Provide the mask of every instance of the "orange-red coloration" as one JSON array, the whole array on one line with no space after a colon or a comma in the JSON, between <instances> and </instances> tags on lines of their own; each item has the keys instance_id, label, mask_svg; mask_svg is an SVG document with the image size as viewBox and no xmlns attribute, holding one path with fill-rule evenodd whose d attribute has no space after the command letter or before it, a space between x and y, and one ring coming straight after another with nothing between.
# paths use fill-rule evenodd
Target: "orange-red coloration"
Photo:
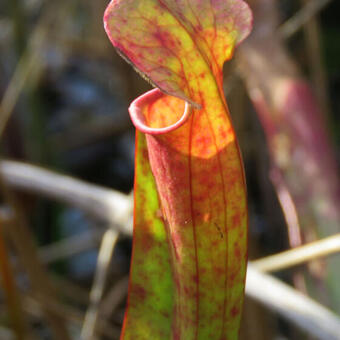
<instances>
[{"instance_id":1,"label":"orange-red coloration","mask_svg":"<svg viewBox=\"0 0 340 340\"><path fill-rule=\"evenodd\" d=\"M247 219L245 186L241 159L222 89L222 63L231 57L234 48L249 32L251 24L251 12L243 0L143 0L113 0L105 13L105 28L113 44L125 58L132 62L139 71L165 92L155 89L136 100L129 109L133 122L138 130L136 155L134 243L128 304L122 338L129 339L233 340L237 338L241 314L246 264L246 237ZM160 219L159 207L163 213Z\"/></svg>"}]
</instances>

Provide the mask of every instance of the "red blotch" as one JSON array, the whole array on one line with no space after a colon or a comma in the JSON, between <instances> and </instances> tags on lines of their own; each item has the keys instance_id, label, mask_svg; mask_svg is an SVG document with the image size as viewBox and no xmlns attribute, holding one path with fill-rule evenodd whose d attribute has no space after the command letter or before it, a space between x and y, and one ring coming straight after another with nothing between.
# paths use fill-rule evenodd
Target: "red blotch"
<instances>
[{"instance_id":1,"label":"red blotch","mask_svg":"<svg viewBox=\"0 0 340 340\"><path fill-rule=\"evenodd\" d=\"M143 249L143 251L147 252L151 250L154 246L154 241L153 236L147 231L149 230L144 230L144 232L139 234L140 238L140 243ZM148 225L152 225L152 221L148 221L147 224Z\"/></svg>"},{"instance_id":2,"label":"red blotch","mask_svg":"<svg viewBox=\"0 0 340 340\"><path fill-rule=\"evenodd\" d=\"M240 246L236 241L234 244L234 254L237 259L241 259L242 253L240 247Z\"/></svg>"},{"instance_id":3,"label":"red blotch","mask_svg":"<svg viewBox=\"0 0 340 340\"><path fill-rule=\"evenodd\" d=\"M170 318L170 313L167 311L161 311L160 314L164 316L166 318Z\"/></svg>"},{"instance_id":4,"label":"red blotch","mask_svg":"<svg viewBox=\"0 0 340 340\"><path fill-rule=\"evenodd\" d=\"M214 272L216 276L216 278L225 277L225 268L219 267L215 267L214 270Z\"/></svg>"},{"instance_id":5,"label":"red blotch","mask_svg":"<svg viewBox=\"0 0 340 340\"><path fill-rule=\"evenodd\" d=\"M184 290L183 288L184 292L184 294L188 296L191 296L192 295L192 291L191 288L190 288L186 286L184 286Z\"/></svg>"},{"instance_id":6,"label":"red blotch","mask_svg":"<svg viewBox=\"0 0 340 340\"><path fill-rule=\"evenodd\" d=\"M233 216L232 219L232 225L230 225L230 229L233 230L231 229L239 228L241 224L241 218L240 214L237 214Z\"/></svg>"},{"instance_id":7,"label":"red blotch","mask_svg":"<svg viewBox=\"0 0 340 340\"><path fill-rule=\"evenodd\" d=\"M238 307L234 306L231 310L231 317L235 318L236 317L239 315L240 311Z\"/></svg>"},{"instance_id":8,"label":"red blotch","mask_svg":"<svg viewBox=\"0 0 340 340\"><path fill-rule=\"evenodd\" d=\"M176 327L173 331L173 338L172 336L173 340L180 340L180 334L178 329Z\"/></svg>"},{"instance_id":9,"label":"red blotch","mask_svg":"<svg viewBox=\"0 0 340 340\"><path fill-rule=\"evenodd\" d=\"M145 290L144 287L141 286L137 284L134 284L132 287L131 293L129 294L133 295L133 299L136 301L141 301L145 300L146 296L147 295Z\"/></svg>"},{"instance_id":10,"label":"red blotch","mask_svg":"<svg viewBox=\"0 0 340 340\"><path fill-rule=\"evenodd\" d=\"M158 41L159 41L160 45L165 47L173 49L177 48L176 44L180 44L180 42L175 42L172 34L166 31L157 31L153 33L154 38Z\"/></svg>"}]
</instances>

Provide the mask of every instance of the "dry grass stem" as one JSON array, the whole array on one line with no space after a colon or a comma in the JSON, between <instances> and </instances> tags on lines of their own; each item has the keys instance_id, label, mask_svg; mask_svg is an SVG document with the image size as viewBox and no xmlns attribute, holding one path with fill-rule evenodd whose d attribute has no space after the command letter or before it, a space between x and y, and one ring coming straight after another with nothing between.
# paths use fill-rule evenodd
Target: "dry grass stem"
<instances>
[{"instance_id":1,"label":"dry grass stem","mask_svg":"<svg viewBox=\"0 0 340 340\"><path fill-rule=\"evenodd\" d=\"M340 340L340 320L338 316L326 308L279 280L267 274L262 273L249 264L247 272L246 290L246 294L250 297L266 306L302 329L308 334L321 340Z\"/></svg>"},{"instance_id":2,"label":"dry grass stem","mask_svg":"<svg viewBox=\"0 0 340 340\"><path fill-rule=\"evenodd\" d=\"M99 310L100 315L107 319L112 315L115 310L122 302L125 298L127 294L128 290L128 284L129 278L130 277L126 276L122 278L111 288L111 289L107 294L104 299L101 303Z\"/></svg>"},{"instance_id":3,"label":"dry grass stem","mask_svg":"<svg viewBox=\"0 0 340 340\"><path fill-rule=\"evenodd\" d=\"M298 31L310 20L327 5L333 0L313 0L308 2L305 6L283 24L278 28L278 33L282 38L287 39L293 35Z\"/></svg>"},{"instance_id":4,"label":"dry grass stem","mask_svg":"<svg viewBox=\"0 0 340 340\"><path fill-rule=\"evenodd\" d=\"M301 264L316 259L320 257L327 256L338 253L340 250L340 234L336 234L338 235L331 236L324 239L320 240L277 254L260 259L252 262L253 267L263 272L268 272L277 271Z\"/></svg>"},{"instance_id":5,"label":"dry grass stem","mask_svg":"<svg viewBox=\"0 0 340 340\"><path fill-rule=\"evenodd\" d=\"M118 238L118 233L112 229L108 229L105 233L103 237L98 256L96 271L93 284L90 295L90 303L87 311L85 317L81 333L81 338L84 340L91 340L96 339L96 330L99 313L99 308L100 304L103 294L111 260L113 252L116 242Z\"/></svg>"},{"instance_id":6,"label":"dry grass stem","mask_svg":"<svg viewBox=\"0 0 340 340\"><path fill-rule=\"evenodd\" d=\"M38 194L78 208L108 223L120 232L128 235L132 235L132 222L133 200L131 195L125 195L116 191L95 185L64 175L56 173L40 167L13 161L2 161L0 164L0 172L9 186L16 189Z\"/></svg>"},{"instance_id":7,"label":"dry grass stem","mask_svg":"<svg viewBox=\"0 0 340 340\"><path fill-rule=\"evenodd\" d=\"M44 264L49 264L56 261L62 260L90 249L96 248L100 241L103 235L104 231L96 229L81 233L76 235L57 242L43 247L39 249L39 257Z\"/></svg>"}]
</instances>

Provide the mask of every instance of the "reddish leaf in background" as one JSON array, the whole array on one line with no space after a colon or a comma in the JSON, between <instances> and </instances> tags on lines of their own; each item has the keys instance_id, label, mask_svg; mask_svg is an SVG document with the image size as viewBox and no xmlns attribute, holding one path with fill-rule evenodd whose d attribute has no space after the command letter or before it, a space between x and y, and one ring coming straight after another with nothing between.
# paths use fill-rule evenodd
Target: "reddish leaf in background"
<instances>
[{"instance_id":1,"label":"reddish leaf in background","mask_svg":"<svg viewBox=\"0 0 340 340\"><path fill-rule=\"evenodd\" d=\"M237 143L224 97L222 85L222 67L224 61L231 58L235 45L247 36L251 27L251 13L246 3L240 0L204 0L200 1L186 0L171 1L141 0L111 1L104 18L106 32L119 53L158 88L135 100L130 108L131 117L138 131L136 137L135 212L134 239L128 303L121 339L212 339L225 340L237 339L243 300L246 266L247 226L246 193L242 164Z\"/></svg>"},{"instance_id":2,"label":"reddish leaf in background","mask_svg":"<svg viewBox=\"0 0 340 340\"><path fill-rule=\"evenodd\" d=\"M303 77L302 72L286 48L283 40L278 37L277 28L279 24L278 3L270 0L251 0L251 4L256 18L256 24L250 39L240 47L238 57L239 68L242 72L248 88L249 96L253 103L265 133L270 156L270 174L287 222L289 239L291 247L296 247L303 243L336 234L340 231L340 184L337 164L324 115L310 85ZM340 312L339 276L339 257L333 256L318 262L314 261L309 267L309 271L303 271L303 275L295 281L300 289L307 290L311 296ZM307 287L303 282L308 282Z\"/></svg>"}]
</instances>

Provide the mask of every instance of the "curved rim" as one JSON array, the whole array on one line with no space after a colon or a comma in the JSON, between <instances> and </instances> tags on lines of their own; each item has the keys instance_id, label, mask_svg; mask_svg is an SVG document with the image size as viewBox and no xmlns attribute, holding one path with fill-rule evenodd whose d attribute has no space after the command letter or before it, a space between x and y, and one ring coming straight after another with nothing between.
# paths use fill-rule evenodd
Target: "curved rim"
<instances>
[{"instance_id":1,"label":"curved rim","mask_svg":"<svg viewBox=\"0 0 340 340\"><path fill-rule=\"evenodd\" d=\"M139 97L132 102L129 108L130 117L135 127L140 131L147 134L153 135L157 135L167 133L175 130L184 124L188 119L191 113L192 109L190 104L185 101L185 106L183 114L179 120L175 123L166 127L160 128L152 128L146 125L143 113L143 109L146 105L155 101L161 97L166 95L157 88L154 89L149 91Z\"/></svg>"}]
</instances>

